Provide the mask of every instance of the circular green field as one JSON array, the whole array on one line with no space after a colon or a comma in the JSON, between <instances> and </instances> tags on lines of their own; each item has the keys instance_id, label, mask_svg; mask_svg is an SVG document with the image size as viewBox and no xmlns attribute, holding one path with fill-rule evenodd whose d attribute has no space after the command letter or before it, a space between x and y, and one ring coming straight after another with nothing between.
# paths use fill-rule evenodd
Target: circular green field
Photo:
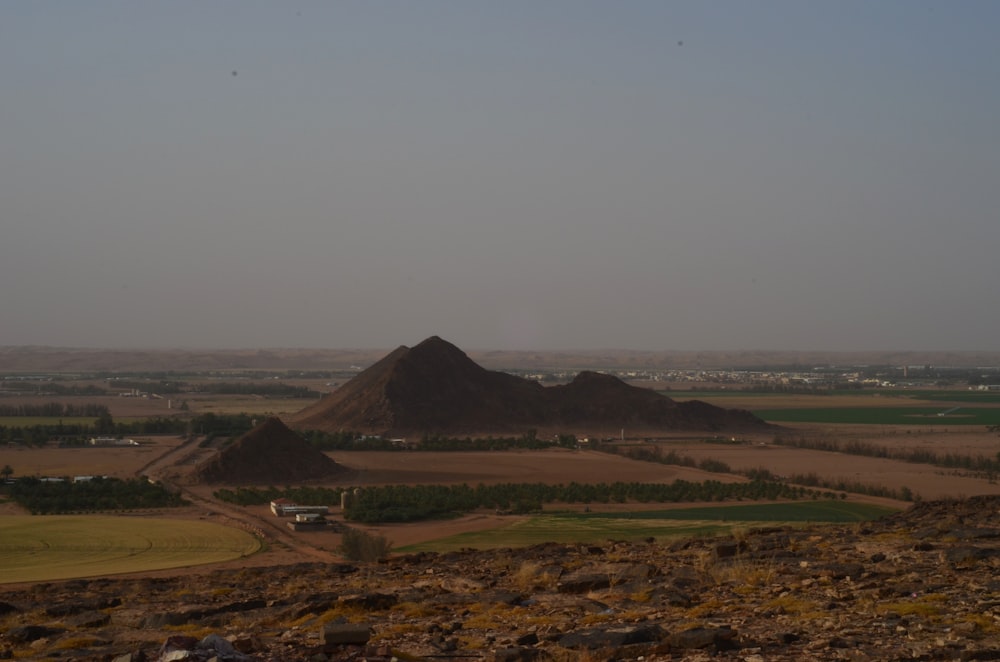
<instances>
[{"instance_id":1,"label":"circular green field","mask_svg":"<svg viewBox=\"0 0 1000 662\"><path fill-rule=\"evenodd\" d=\"M243 557L261 550L260 541L245 531L199 520L152 519L122 516L13 516L0 516L0 583L44 581L177 568L219 562Z\"/></svg>"}]
</instances>

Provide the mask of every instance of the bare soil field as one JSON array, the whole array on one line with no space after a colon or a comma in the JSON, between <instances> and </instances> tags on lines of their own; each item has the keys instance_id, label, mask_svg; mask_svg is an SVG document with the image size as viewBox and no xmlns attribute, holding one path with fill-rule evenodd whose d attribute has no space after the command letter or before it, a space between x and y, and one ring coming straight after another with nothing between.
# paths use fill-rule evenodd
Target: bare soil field
<instances>
[{"instance_id":1,"label":"bare soil field","mask_svg":"<svg viewBox=\"0 0 1000 662\"><path fill-rule=\"evenodd\" d=\"M736 471L765 468L780 476L814 473L823 479L836 482L859 483L898 490L909 488L916 495L924 499L936 499L1000 493L1000 484L985 478L972 476L960 471L901 461L850 455L813 450L771 446L724 446L691 444L670 447L697 460L710 459L723 461Z\"/></svg>"},{"instance_id":2,"label":"bare soil field","mask_svg":"<svg viewBox=\"0 0 1000 662\"><path fill-rule=\"evenodd\" d=\"M907 487L924 500L1000 493L1000 488L995 479L967 471L910 462L782 446L772 443L775 437L840 443L856 442L905 454L914 451L930 451L938 455L980 456L995 458L1000 448L1000 437L981 428L968 429L961 426L908 426L828 424L796 424L771 434L744 437L741 444L707 443L703 440L679 437L661 443L665 448L698 460L711 459L724 462L737 471L765 468L780 476L814 473L825 480L841 480L897 489Z\"/></svg>"},{"instance_id":3,"label":"bare soil field","mask_svg":"<svg viewBox=\"0 0 1000 662\"><path fill-rule=\"evenodd\" d=\"M537 451L462 452L340 452L327 453L337 462L353 470L356 474L343 480L342 485L411 484L491 484L512 482L523 483L594 483L615 481L661 483L682 479L692 481L713 479L729 482L743 479L733 476L714 474L696 469L634 461L626 458L593 451L573 451L561 449Z\"/></svg>"},{"instance_id":4,"label":"bare soil field","mask_svg":"<svg viewBox=\"0 0 1000 662\"><path fill-rule=\"evenodd\" d=\"M855 440L892 449L907 450L930 450L939 454L954 453L962 455L980 455L995 457L1000 448L1000 435L977 426L920 425L916 426L833 424L798 424L779 435L791 438L797 435L812 439L847 441Z\"/></svg>"},{"instance_id":5,"label":"bare soil field","mask_svg":"<svg viewBox=\"0 0 1000 662\"><path fill-rule=\"evenodd\" d=\"M53 446L41 448L12 445L0 448L0 465L10 465L15 471L15 476L36 476L69 477L87 475L109 476L123 479L145 474L147 466L181 445L184 439L172 436L157 436L134 437L140 446L97 446L57 448Z\"/></svg>"}]
</instances>

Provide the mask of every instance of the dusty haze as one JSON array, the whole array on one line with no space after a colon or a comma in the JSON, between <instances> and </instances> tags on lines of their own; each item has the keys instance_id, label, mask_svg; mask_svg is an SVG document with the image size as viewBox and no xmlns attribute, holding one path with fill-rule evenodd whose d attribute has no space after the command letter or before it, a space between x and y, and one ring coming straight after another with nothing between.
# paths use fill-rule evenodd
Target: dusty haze
<instances>
[{"instance_id":1,"label":"dusty haze","mask_svg":"<svg viewBox=\"0 0 1000 662\"><path fill-rule=\"evenodd\" d=\"M438 333L463 347L526 350L611 348L661 350L998 350L999 197L1000 3L905 1L820 3L515 1L498 3L175 2L151 4L100 0L84 3L0 3L0 230L0 345L115 347L392 347Z\"/></svg>"}]
</instances>

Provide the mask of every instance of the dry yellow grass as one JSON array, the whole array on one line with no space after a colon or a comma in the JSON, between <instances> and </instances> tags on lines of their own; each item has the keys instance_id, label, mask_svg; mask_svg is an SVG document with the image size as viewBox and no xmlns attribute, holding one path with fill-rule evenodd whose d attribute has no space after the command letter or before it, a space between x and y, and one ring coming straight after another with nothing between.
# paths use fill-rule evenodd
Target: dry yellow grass
<instances>
[{"instance_id":1,"label":"dry yellow grass","mask_svg":"<svg viewBox=\"0 0 1000 662\"><path fill-rule=\"evenodd\" d=\"M176 520L105 516L0 516L0 583L41 581L184 567L245 557L260 550L260 541L242 530L197 520Z\"/></svg>"}]
</instances>

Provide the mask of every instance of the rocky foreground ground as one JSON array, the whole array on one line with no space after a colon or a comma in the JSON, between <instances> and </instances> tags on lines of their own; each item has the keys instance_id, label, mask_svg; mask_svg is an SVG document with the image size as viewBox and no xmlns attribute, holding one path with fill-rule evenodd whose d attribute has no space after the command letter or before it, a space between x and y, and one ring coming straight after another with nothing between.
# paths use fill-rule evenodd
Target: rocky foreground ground
<instances>
[{"instance_id":1,"label":"rocky foreground ground","mask_svg":"<svg viewBox=\"0 0 1000 662\"><path fill-rule=\"evenodd\" d=\"M849 526L750 530L730 538L581 545L547 544L528 548L401 556L374 565L314 564L249 568L169 578L106 578L53 583L0 593L0 658L132 662L143 660L289 661L398 660L608 661L613 660L1000 660L1000 497L977 497L959 501L926 502L884 520Z\"/></svg>"}]
</instances>

